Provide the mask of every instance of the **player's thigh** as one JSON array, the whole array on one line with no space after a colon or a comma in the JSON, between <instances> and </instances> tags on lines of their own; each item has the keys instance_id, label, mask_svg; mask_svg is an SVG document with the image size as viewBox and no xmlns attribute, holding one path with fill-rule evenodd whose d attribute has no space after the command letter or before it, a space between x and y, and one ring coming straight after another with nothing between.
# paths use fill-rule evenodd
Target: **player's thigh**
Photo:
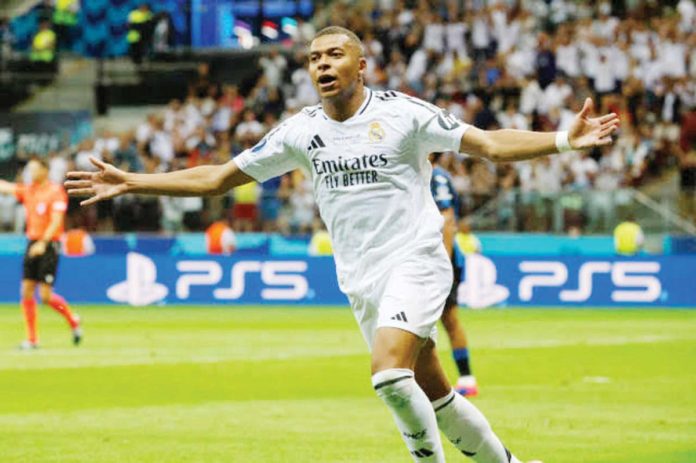
<instances>
[{"instance_id":1,"label":"player's thigh","mask_svg":"<svg viewBox=\"0 0 696 463\"><path fill-rule=\"evenodd\" d=\"M21 283L21 295L23 299L27 299L33 297L37 282L35 280L24 278Z\"/></svg>"},{"instance_id":2,"label":"player's thigh","mask_svg":"<svg viewBox=\"0 0 696 463\"><path fill-rule=\"evenodd\" d=\"M51 286L55 283L57 268L58 267L59 255L56 243L50 243L47 247L46 252L38 258L36 280Z\"/></svg>"},{"instance_id":3,"label":"player's thigh","mask_svg":"<svg viewBox=\"0 0 696 463\"><path fill-rule=\"evenodd\" d=\"M372 349L372 358L371 369L373 374L379 371L392 368L405 368L413 370L420 351L426 340L419 337L413 333L398 328L388 327L381 327L376 330L373 342Z\"/></svg>"},{"instance_id":4,"label":"player's thigh","mask_svg":"<svg viewBox=\"0 0 696 463\"><path fill-rule=\"evenodd\" d=\"M392 270L379 304L378 327L391 327L409 331L421 338L436 338L436 325L442 314L443 308L452 285L452 268L442 247L442 256L424 256L420 259L402 263Z\"/></svg>"},{"instance_id":5,"label":"player's thigh","mask_svg":"<svg viewBox=\"0 0 696 463\"><path fill-rule=\"evenodd\" d=\"M34 241L28 243L27 249L24 255L23 262L23 280L34 281L39 281L38 275L39 271L40 256L29 256L28 252L29 248Z\"/></svg>"},{"instance_id":6,"label":"player's thigh","mask_svg":"<svg viewBox=\"0 0 696 463\"><path fill-rule=\"evenodd\" d=\"M431 401L436 400L445 396L450 392L452 388L439 360L436 347L433 341L429 339L419 352L414 369L416 381Z\"/></svg>"}]
</instances>

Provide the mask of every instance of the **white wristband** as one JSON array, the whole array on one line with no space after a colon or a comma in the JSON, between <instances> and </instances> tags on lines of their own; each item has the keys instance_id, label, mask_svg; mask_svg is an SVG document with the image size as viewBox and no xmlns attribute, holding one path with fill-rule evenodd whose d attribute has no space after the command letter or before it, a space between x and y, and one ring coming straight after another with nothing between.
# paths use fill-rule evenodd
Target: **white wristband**
<instances>
[{"instance_id":1,"label":"white wristband","mask_svg":"<svg viewBox=\"0 0 696 463\"><path fill-rule=\"evenodd\" d=\"M559 153L561 153L573 150L570 144L568 131L556 131L555 144L557 149Z\"/></svg>"}]
</instances>

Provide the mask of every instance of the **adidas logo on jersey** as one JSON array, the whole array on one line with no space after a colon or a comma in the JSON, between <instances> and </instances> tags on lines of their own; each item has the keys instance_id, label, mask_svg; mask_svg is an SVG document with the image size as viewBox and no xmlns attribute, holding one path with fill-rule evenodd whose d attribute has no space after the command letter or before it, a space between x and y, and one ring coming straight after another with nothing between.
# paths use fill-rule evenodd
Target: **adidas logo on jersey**
<instances>
[{"instance_id":1,"label":"adidas logo on jersey","mask_svg":"<svg viewBox=\"0 0 696 463\"><path fill-rule=\"evenodd\" d=\"M311 151L320 147L325 147L325 145L321 138L320 139L319 135L315 135L312 140L311 144L307 147L307 151Z\"/></svg>"},{"instance_id":2,"label":"adidas logo on jersey","mask_svg":"<svg viewBox=\"0 0 696 463\"><path fill-rule=\"evenodd\" d=\"M408 321L404 312L403 311L399 313L398 313L390 318L390 320L392 320L404 322L408 322Z\"/></svg>"}]
</instances>

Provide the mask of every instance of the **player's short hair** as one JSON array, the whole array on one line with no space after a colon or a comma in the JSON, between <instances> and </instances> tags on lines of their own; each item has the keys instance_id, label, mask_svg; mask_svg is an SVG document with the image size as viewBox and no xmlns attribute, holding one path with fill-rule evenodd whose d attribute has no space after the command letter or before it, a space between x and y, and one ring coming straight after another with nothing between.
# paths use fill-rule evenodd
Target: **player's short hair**
<instances>
[{"instance_id":1,"label":"player's short hair","mask_svg":"<svg viewBox=\"0 0 696 463\"><path fill-rule=\"evenodd\" d=\"M33 161L37 163L47 170L49 170L50 166L47 158L38 156L32 156L29 161L29 162Z\"/></svg>"},{"instance_id":2,"label":"player's short hair","mask_svg":"<svg viewBox=\"0 0 696 463\"><path fill-rule=\"evenodd\" d=\"M364 48L362 42L358 36L353 32L343 27L339 26L329 26L324 28L317 32L313 39L323 36L328 35L343 35L348 37L349 41L357 47L360 52L360 56L364 56Z\"/></svg>"},{"instance_id":3,"label":"player's short hair","mask_svg":"<svg viewBox=\"0 0 696 463\"><path fill-rule=\"evenodd\" d=\"M443 152L433 152L431 153L430 154L430 158L432 163L438 163L444 154Z\"/></svg>"}]
</instances>

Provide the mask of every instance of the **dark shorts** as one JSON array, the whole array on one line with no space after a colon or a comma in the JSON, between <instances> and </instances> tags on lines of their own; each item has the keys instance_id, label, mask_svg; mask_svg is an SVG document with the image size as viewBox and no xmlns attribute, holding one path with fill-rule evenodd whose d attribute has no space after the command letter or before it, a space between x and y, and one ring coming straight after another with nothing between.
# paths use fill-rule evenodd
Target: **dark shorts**
<instances>
[{"instance_id":1,"label":"dark shorts","mask_svg":"<svg viewBox=\"0 0 696 463\"><path fill-rule=\"evenodd\" d=\"M31 258L28 255L29 248L36 241L30 241L27 246L24 258L23 269L23 279L26 279L48 284L53 285L55 281L59 257L59 242L51 242L46 247L46 252L42 255Z\"/></svg>"},{"instance_id":2,"label":"dark shorts","mask_svg":"<svg viewBox=\"0 0 696 463\"><path fill-rule=\"evenodd\" d=\"M452 307L457 307L458 303L457 299L458 289L460 282L461 278L462 268L458 266L453 263L453 275L454 277L452 287L445 304L445 309Z\"/></svg>"}]
</instances>

